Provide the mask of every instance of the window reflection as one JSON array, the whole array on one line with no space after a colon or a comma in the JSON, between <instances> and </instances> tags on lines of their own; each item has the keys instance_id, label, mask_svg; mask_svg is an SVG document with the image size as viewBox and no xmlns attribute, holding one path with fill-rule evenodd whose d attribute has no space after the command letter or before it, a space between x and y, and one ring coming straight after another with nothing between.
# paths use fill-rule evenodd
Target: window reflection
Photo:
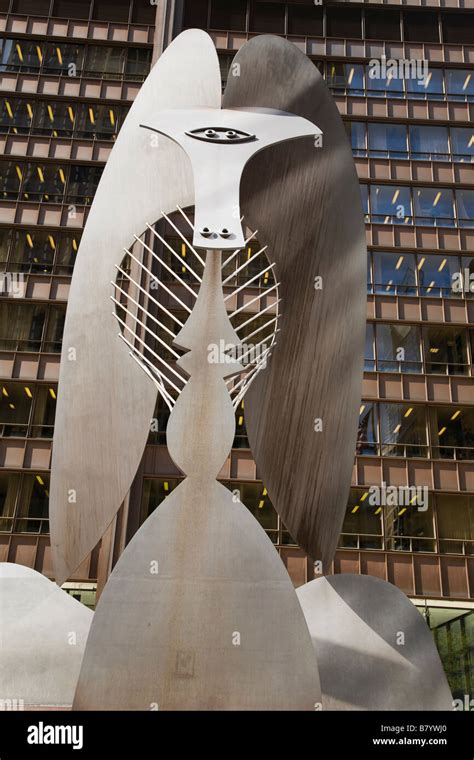
<instances>
[{"instance_id":1,"label":"window reflection","mask_svg":"<svg viewBox=\"0 0 474 760\"><path fill-rule=\"evenodd\" d=\"M405 125L387 124L377 124L368 124L368 139L370 155L375 157L390 158L407 158L407 131Z\"/></svg>"},{"instance_id":2,"label":"window reflection","mask_svg":"<svg viewBox=\"0 0 474 760\"><path fill-rule=\"evenodd\" d=\"M426 372L430 374L439 374L458 375L467 374L469 370L467 348L467 332L461 328L447 326L431 325L423 328L425 357L426 361Z\"/></svg>"},{"instance_id":3,"label":"window reflection","mask_svg":"<svg viewBox=\"0 0 474 760\"><path fill-rule=\"evenodd\" d=\"M356 449L357 455L378 454L378 414L376 405L368 402L362 402L359 415L359 422Z\"/></svg>"},{"instance_id":4,"label":"window reflection","mask_svg":"<svg viewBox=\"0 0 474 760\"><path fill-rule=\"evenodd\" d=\"M383 372L403 372L418 373L422 372L420 330L419 326L400 324L376 324L376 331L377 370Z\"/></svg>"},{"instance_id":5,"label":"window reflection","mask_svg":"<svg viewBox=\"0 0 474 760\"><path fill-rule=\"evenodd\" d=\"M452 284L452 278L454 273L459 271L459 259L456 257L449 257L437 254L417 254L417 269L419 285L419 293L423 296L436 296L453 297Z\"/></svg>"},{"instance_id":6,"label":"window reflection","mask_svg":"<svg viewBox=\"0 0 474 760\"><path fill-rule=\"evenodd\" d=\"M377 549L383 549L381 510L370 504L368 499L369 493L367 489L351 488L340 539L339 546L344 548Z\"/></svg>"},{"instance_id":7,"label":"window reflection","mask_svg":"<svg viewBox=\"0 0 474 760\"><path fill-rule=\"evenodd\" d=\"M459 69L450 69L446 71L446 84L447 92L453 100L471 101L474 96L474 79L472 71Z\"/></svg>"},{"instance_id":8,"label":"window reflection","mask_svg":"<svg viewBox=\"0 0 474 760\"><path fill-rule=\"evenodd\" d=\"M417 99L444 100L444 81L443 70L430 67L426 77L420 79L413 77L406 79L407 93L409 98Z\"/></svg>"},{"instance_id":9,"label":"window reflection","mask_svg":"<svg viewBox=\"0 0 474 760\"><path fill-rule=\"evenodd\" d=\"M416 295L415 256L410 253L405 253L373 252L374 270L374 289L376 293L386 293L404 295Z\"/></svg>"},{"instance_id":10,"label":"window reflection","mask_svg":"<svg viewBox=\"0 0 474 760\"><path fill-rule=\"evenodd\" d=\"M433 508L431 494L428 499L428 505L423 505L423 509L419 509L416 498L415 493L413 499L409 499L411 503L392 506L386 506L384 511L385 531L388 551L432 552L436 551L436 544L435 540Z\"/></svg>"},{"instance_id":11,"label":"window reflection","mask_svg":"<svg viewBox=\"0 0 474 760\"><path fill-rule=\"evenodd\" d=\"M384 185L371 186L370 198L371 204L372 221L387 224L405 224L406 220L410 220L412 215L411 206L410 187Z\"/></svg>"},{"instance_id":12,"label":"window reflection","mask_svg":"<svg viewBox=\"0 0 474 760\"><path fill-rule=\"evenodd\" d=\"M416 223L428 226L454 226L454 196L452 190L443 188L430 188L415 188L413 192Z\"/></svg>"},{"instance_id":13,"label":"window reflection","mask_svg":"<svg viewBox=\"0 0 474 760\"><path fill-rule=\"evenodd\" d=\"M461 162L472 162L474 155L474 130L467 128L451 128L450 132L451 136L453 156L453 160Z\"/></svg>"},{"instance_id":14,"label":"window reflection","mask_svg":"<svg viewBox=\"0 0 474 760\"><path fill-rule=\"evenodd\" d=\"M426 417L424 407L406 404L380 403L380 419L382 455L387 456L416 457L426 457L428 453L427 448Z\"/></svg>"},{"instance_id":15,"label":"window reflection","mask_svg":"<svg viewBox=\"0 0 474 760\"><path fill-rule=\"evenodd\" d=\"M432 439L434 443L433 455L442 458L462 460L474 458L474 410L468 408L436 407L431 410L432 434Z\"/></svg>"},{"instance_id":16,"label":"window reflection","mask_svg":"<svg viewBox=\"0 0 474 760\"><path fill-rule=\"evenodd\" d=\"M415 125L409 127L410 141L411 150L413 157L419 160L449 160L449 151L448 128L439 126L425 126Z\"/></svg>"}]
</instances>

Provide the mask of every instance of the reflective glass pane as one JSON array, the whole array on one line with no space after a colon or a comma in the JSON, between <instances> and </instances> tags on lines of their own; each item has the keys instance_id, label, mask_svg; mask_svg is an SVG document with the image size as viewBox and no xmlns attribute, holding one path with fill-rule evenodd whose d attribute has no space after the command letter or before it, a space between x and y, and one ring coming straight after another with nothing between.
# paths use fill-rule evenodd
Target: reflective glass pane
<instances>
[{"instance_id":1,"label":"reflective glass pane","mask_svg":"<svg viewBox=\"0 0 474 760\"><path fill-rule=\"evenodd\" d=\"M378 414L376 404L362 402L360 409L356 451L357 455L370 455L377 454L379 449L378 444Z\"/></svg>"},{"instance_id":2,"label":"reflective glass pane","mask_svg":"<svg viewBox=\"0 0 474 760\"><path fill-rule=\"evenodd\" d=\"M383 185L371 186L371 214L373 222L389 224L405 224L407 218L410 219L412 215L411 208L410 188L406 187Z\"/></svg>"},{"instance_id":3,"label":"reflective glass pane","mask_svg":"<svg viewBox=\"0 0 474 760\"><path fill-rule=\"evenodd\" d=\"M467 374L469 370L467 350L467 331L462 328L436 325L424 327L424 344L426 367L426 371L431 374L446 374L450 375Z\"/></svg>"},{"instance_id":4,"label":"reflective glass pane","mask_svg":"<svg viewBox=\"0 0 474 760\"><path fill-rule=\"evenodd\" d=\"M417 99L424 99L428 97L432 99L442 99L444 91L444 84L443 69L430 68L426 76L416 77L411 77L407 79L407 92L409 97Z\"/></svg>"},{"instance_id":5,"label":"reflective glass pane","mask_svg":"<svg viewBox=\"0 0 474 760\"><path fill-rule=\"evenodd\" d=\"M377 370L384 372L403 372L418 373L422 371L420 336L420 330L418 326L399 324L376 324L376 331Z\"/></svg>"},{"instance_id":6,"label":"reflective glass pane","mask_svg":"<svg viewBox=\"0 0 474 760\"><path fill-rule=\"evenodd\" d=\"M413 254L401 253L373 252L374 268L374 289L376 293L388 293L406 295L412 295L416 294L415 258Z\"/></svg>"},{"instance_id":7,"label":"reflective glass pane","mask_svg":"<svg viewBox=\"0 0 474 760\"><path fill-rule=\"evenodd\" d=\"M459 261L458 257L448 257L438 254L418 254L417 259L417 269L420 295L425 296L441 296L448 297L452 296L452 290L453 274L459 271Z\"/></svg>"},{"instance_id":8,"label":"reflective glass pane","mask_svg":"<svg viewBox=\"0 0 474 760\"><path fill-rule=\"evenodd\" d=\"M411 154L413 158L423 160L449 160L449 153L448 128L439 126L426 126L414 125L409 127Z\"/></svg>"},{"instance_id":9,"label":"reflective glass pane","mask_svg":"<svg viewBox=\"0 0 474 760\"><path fill-rule=\"evenodd\" d=\"M469 128L457 128L453 127L450 131L452 144L453 160L463 162L474 162L474 130Z\"/></svg>"},{"instance_id":10,"label":"reflective glass pane","mask_svg":"<svg viewBox=\"0 0 474 760\"><path fill-rule=\"evenodd\" d=\"M405 125L387 124L368 124L368 141L370 154L371 156L387 158L407 158L407 131Z\"/></svg>"},{"instance_id":11,"label":"reflective glass pane","mask_svg":"<svg viewBox=\"0 0 474 760\"><path fill-rule=\"evenodd\" d=\"M461 69L448 69L446 72L446 81L447 93L452 99L465 100L471 100L474 96L474 81L473 72Z\"/></svg>"},{"instance_id":12,"label":"reflective glass pane","mask_svg":"<svg viewBox=\"0 0 474 760\"><path fill-rule=\"evenodd\" d=\"M418 224L429 226L455 226L454 215L454 200L453 191L449 189L427 188L418 188L413 190L415 216Z\"/></svg>"},{"instance_id":13,"label":"reflective glass pane","mask_svg":"<svg viewBox=\"0 0 474 760\"><path fill-rule=\"evenodd\" d=\"M474 190L458 189L456 192L456 197L458 220L459 227L474 227Z\"/></svg>"},{"instance_id":14,"label":"reflective glass pane","mask_svg":"<svg viewBox=\"0 0 474 760\"><path fill-rule=\"evenodd\" d=\"M382 403L380 407L380 417L382 452L384 456L423 457L428 456L427 445L426 422L425 408L421 406L412 406L408 404L394 404Z\"/></svg>"},{"instance_id":15,"label":"reflective glass pane","mask_svg":"<svg viewBox=\"0 0 474 760\"><path fill-rule=\"evenodd\" d=\"M443 407L437 407L432 410L432 440L436 444L434 454L440 457L461 460L474 459L474 410L467 408Z\"/></svg>"}]
</instances>

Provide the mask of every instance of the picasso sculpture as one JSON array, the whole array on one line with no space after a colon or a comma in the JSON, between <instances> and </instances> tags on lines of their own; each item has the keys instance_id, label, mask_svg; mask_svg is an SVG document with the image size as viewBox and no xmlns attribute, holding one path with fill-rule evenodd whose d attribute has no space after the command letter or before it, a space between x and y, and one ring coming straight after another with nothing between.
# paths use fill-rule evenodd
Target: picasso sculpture
<instances>
[{"instance_id":1,"label":"picasso sculpture","mask_svg":"<svg viewBox=\"0 0 474 760\"><path fill-rule=\"evenodd\" d=\"M217 55L211 39L202 31L188 30L175 39L151 71L129 113L105 169L84 230L74 272L65 327L52 466L51 499L52 548L58 584L65 581L104 534L130 489L142 456L158 393L170 411L166 434L168 452L184 478L134 534L107 581L92 622L73 704L74 709L151 710L319 710L327 701L327 687L321 682L310 614L324 594L300 601L281 561L266 534L240 500L216 480L232 448L236 406L245 398L246 424L253 455L274 506L295 539L328 573L340 532L351 478L362 380L365 327L365 234L357 177L341 118L316 67L291 42L261 35L244 45L235 57L223 97ZM271 273L272 286L252 299L253 309L245 320L235 298L252 278L228 290L239 270L238 253L255 237L261 248L252 255L258 274ZM190 253L184 278L168 259L179 256L164 236L164 225L173 228ZM250 341L259 349L251 362L241 345Z\"/></svg>"}]
</instances>

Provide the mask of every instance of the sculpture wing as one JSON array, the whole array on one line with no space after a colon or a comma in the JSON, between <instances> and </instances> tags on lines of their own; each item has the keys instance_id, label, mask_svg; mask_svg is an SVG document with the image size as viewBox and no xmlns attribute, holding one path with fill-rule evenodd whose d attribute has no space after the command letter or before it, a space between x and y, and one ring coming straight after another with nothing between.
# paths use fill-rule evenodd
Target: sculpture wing
<instances>
[{"instance_id":1,"label":"sculpture wing","mask_svg":"<svg viewBox=\"0 0 474 760\"><path fill-rule=\"evenodd\" d=\"M246 424L251 447L260 473L274 505L292 535L314 560L322 560L327 573L340 535L350 484L354 457L363 372L366 298L366 241L358 180L344 126L335 104L317 68L294 44L274 36L257 36L242 47L234 59L223 100L223 108L257 107L274 108L308 118L323 131L322 148L311 137L272 147L253 158L246 167L241 184L241 211L250 227L258 230L259 243L268 244L267 256L274 263L282 304L281 330L269 367L259 374L246 396ZM315 280L319 275L323 289L315 289Z\"/></svg>"},{"instance_id":2,"label":"sculpture wing","mask_svg":"<svg viewBox=\"0 0 474 760\"><path fill-rule=\"evenodd\" d=\"M82 237L71 287L64 333L53 449L50 497L51 540L56 579L60 585L67 579L102 536L129 490L145 446L156 397L156 388L128 355L128 348L117 337L117 326L112 314L110 281L115 278L115 267L123 258L123 249L145 230L146 223L159 219L160 215L193 202L193 179L189 161L181 149L165 137L160 137L159 150L148 132L138 126L151 121L163 108L193 106L221 108L221 81L216 51L208 35L198 30L190 30L181 34L163 54L147 78L126 119L103 174Z\"/></svg>"}]
</instances>

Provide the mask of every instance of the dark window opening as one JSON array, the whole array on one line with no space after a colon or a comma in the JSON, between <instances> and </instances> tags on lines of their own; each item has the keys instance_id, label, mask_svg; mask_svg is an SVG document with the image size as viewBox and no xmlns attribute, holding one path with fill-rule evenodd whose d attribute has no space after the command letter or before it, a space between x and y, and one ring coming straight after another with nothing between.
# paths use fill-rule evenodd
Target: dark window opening
<instances>
[{"instance_id":1,"label":"dark window opening","mask_svg":"<svg viewBox=\"0 0 474 760\"><path fill-rule=\"evenodd\" d=\"M55 0L52 14L53 16L67 19L89 19L91 0Z\"/></svg>"},{"instance_id":2,"label":"dark window opening","mask_svg":"<svg viewBox=\"0 0 474 760\"><path fill-rule=\"evenodd\" d=\"M129 19L130 5L130 0L94 0L93 15L94 20L113 22L117 22L128 23Z\"/></svg>"},{"instance_id":3,"label":"dark window opening","mask_svg":"<svg viewBox=\"0 0 474 760\"><path fill-rule=\"evenodd\" d=\"M12 9L12 13L38 16L48 16L50 8L50 0L14 0Z\"/></svg>"},{"instance_id":4,"label":"dark window opening","mask_svg":"<svg viewBox=\"0 0 474 760\"><path fill-rule=\"evenodd\" d=\"M314 5L292 5L288 7L288 34L307 36L323 36L323 9L317 7Z\"/></svg>"},{"instance_id":5,"label":"dark window opening","mask_svg":"<svg viewBox=\"0 0 474 760\"><path fill-rule=\"evenodd\" d=\"M335 8L327 8L327 37L357 38L361 40L362 36L361 10L351 10Z\"/></svg>"},{"instance_id":6,"label":"dark window opening","mask_svg":"<svg viewBox=\"0 0 474 760\"><path fill-rule=\"evenodd\" d=\"M423 42L439 42L439 37L438 14L435 12L426 12L414 11L404 13L404 36L406 41Z\"/></svg>"},{"instance_id":7,"label":"dark window opening","mask_svg":"<svg viewBox=\"0 0 474 760\"><path fill-rule=\"evenodd\" d=\"M447 13L442 15L443 41L446 43L463 43L474 44L474 14Z\"/></svg>"},{"instance_id":8,"label":"dark window opening","mask_svg":"<svg viewBox=\"0 0 474 760\"><path fill-rule=\"evenodd\" d=\"M132 16L132 22L140 24L153 25L155 24L157 5L150 2L150 0L134 0Z\"/></svg>"},{"instance_id":9,"label":"dark window opening","mask_svg":"<svg viewBox=\"0 0 474 760\"><path fill-rule=\"evenodd\" d=\"M386 10L366 10L365 15L365 35L367 39L394 40L401 40L400 15L398 11Z\"/></svg>"},{"instance_id":10,"label":"dark window opening","mask_svg":"<svg viewBox=\"0 0 474 760\"><path fill-rule=\"evenodd\" d=\"M186 0L185 5L183 19L183 29L194 28L207 28L208 10L208 0Z\"/></svg>"},{"instance_id":11,"label":"dark window opening","mask_svg":"<svg viewBox=\"0 0 474 760\"><path fill-rule=\"evenodd\" d=\"M250 22L250 30L254 32L281 34L285 34L285 5L271 2L253 2L251 7Z\"/></svg>"},{"instance_id":12,"label":"dark window opening","mask_svg":"<svg viewBox=\"0 0 474 760\"><path fill-rule=\"evenodd\" d=\"M246 18L247 4L246 0L212 0L211 10L210 25L211 29L218 29L240 31L244 31L246 27Z\"/></svg>"}]
</instances>

